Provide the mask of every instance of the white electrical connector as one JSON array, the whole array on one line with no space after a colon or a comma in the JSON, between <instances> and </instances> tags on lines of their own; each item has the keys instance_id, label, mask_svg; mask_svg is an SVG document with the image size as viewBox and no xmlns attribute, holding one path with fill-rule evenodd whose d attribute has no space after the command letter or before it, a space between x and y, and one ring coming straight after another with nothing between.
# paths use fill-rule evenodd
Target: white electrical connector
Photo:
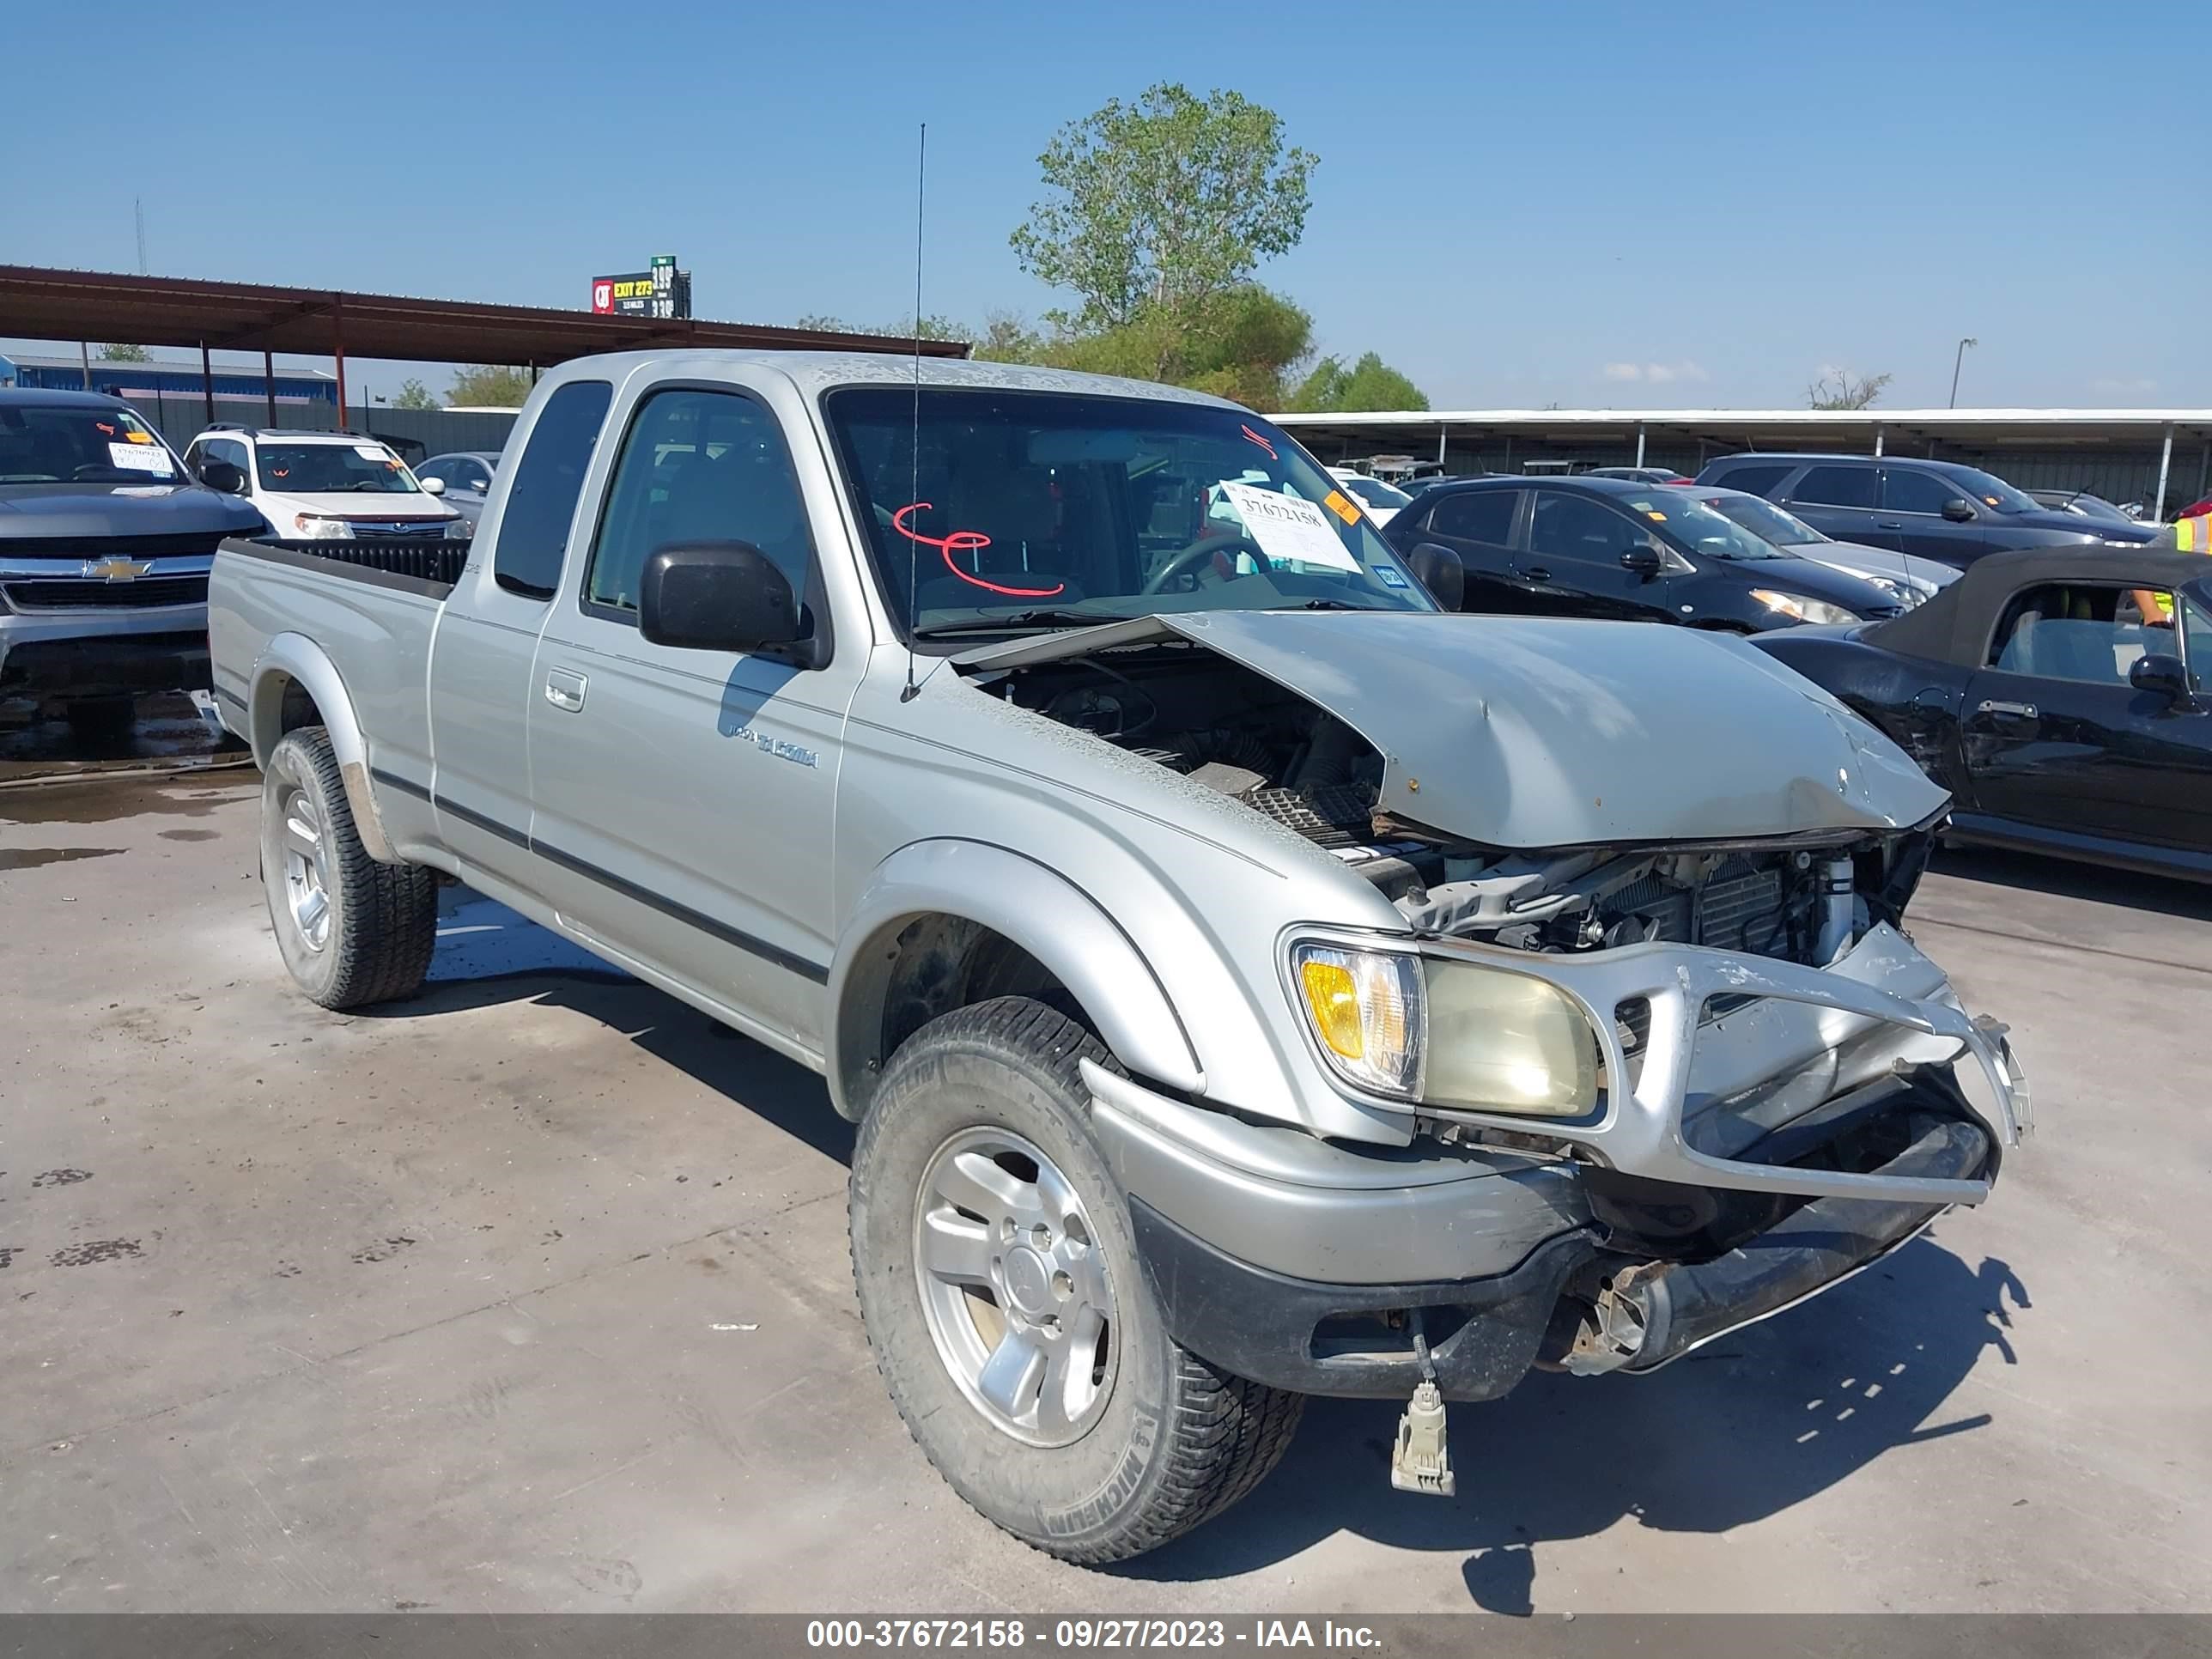
<instances>
[{"instance_id":1,"label":"white electrical connector","mask_svg":"<svg viewBox=\"0 0 2212 1659\"><path fill-rule=\"evenodd\" d=\"M1449 1498L1455 1494L1455 1481L1449 1457L1444 1405L1436 1383L1425 1379L1418 1385L1399 1425L1390 1470L1391 1485L1397 1490Z\"/></svg>"}]
</instances>

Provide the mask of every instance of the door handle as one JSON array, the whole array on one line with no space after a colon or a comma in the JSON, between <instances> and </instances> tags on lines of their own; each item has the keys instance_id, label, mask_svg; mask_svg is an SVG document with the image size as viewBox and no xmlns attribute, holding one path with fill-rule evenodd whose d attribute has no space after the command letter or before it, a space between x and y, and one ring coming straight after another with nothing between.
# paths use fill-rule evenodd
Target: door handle
<instances>
[{"instance_id":1,"label":"door handle","mask_svg":"<svg viewBox=\"0 0 2212 1659\"><path fill-rule=\"evenodd\" d=\"M1875 528L1887 530L1900 530L1904 528L1901 520L1875 520Z\"/></svg>"},{"instance_id":2,"label":"door handle","mask_svg":"<svg viewBox=\"0 0 2212 1659\"><path fill-rule=\"evenodd\" d=\"M1525 579L1538 582L1544 582L1552 580L1553 574L1547 568L1535 567L1524 569L1522 573Z\"/></svg>"},{"instance_id":3,"label":"door handle","mask_svg":"<svg viewBox=\"0 0 2212 1659\"><path fill-rule=\"evenodd\" d=\"M2039 711L2035 704L1999 700L1984 700L1978 705L1978 713L2016 716L2031 719L2036 718Z\"/></svg>"},{"instance_id":4,"label":"door handle","mask_svg":"<svg viewBox=\"0 0 2212 1659\"><path fill-rule=\"evenodd\" d=\"M547 671L544 695L548 703L565 712L579 712L584 707L587 684L586 676L571 671L554 669Z\"/></svg>"}]
</instances>

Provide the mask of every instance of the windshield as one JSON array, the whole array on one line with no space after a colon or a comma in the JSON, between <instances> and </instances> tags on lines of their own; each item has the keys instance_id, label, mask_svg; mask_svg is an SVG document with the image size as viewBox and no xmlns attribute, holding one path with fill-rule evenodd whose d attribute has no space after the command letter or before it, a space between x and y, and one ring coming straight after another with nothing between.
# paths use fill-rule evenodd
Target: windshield
<instances>
[{"instance_id":1,"label":"windshield","mask_svg":"<svg viewBox=\"0 0 2212 1659\"><path fill-rule=\"evenodd\" d=\"M1169 611L1309 606L1425 611L1436 608L1356 505L1280 430L1238 410L1171 401L988 389L861 386L829 393L823 405L892 611L922 635L1103 621Z\"/></svg>"},{"instance_id":2,"label":"windshield","mask_svg":"<svg viewBox=\"0 0 2212 1659\"><path fill-rule=\"evenodd\" d=\"M1760 497L1746 495L1706 498L1701 503L1775 546L1784 547L1826 542L1831 539L1805 522Z\"/></svg>"},{"instance_id":3,"label":"windshield","mask_svg":"<svg viewBox=\"0 0 2212 1659\"><path fill-rule=\"evenodd\" d=\"M257 461L261 488L285 494L346 493L420 493L416 481L399 459L381 444L313 443L290 445L264 443L258 445Z\"/></svg>"},{"instance_id":4,"label":"windshield","mask_svg":"<svg viewBox=\"0 0 2212 1659\"><path fill-rule=\"evenodd\" d=\"M1972 467L1954 465L1944 468L1944 476L1976 497L1984 504L2007 513L2030 513L2045 510L2027 495L2000 478Z\"/></svg>"},{"instance_id":5,"label":"windshield","mask_svg":"<svg viewBox=\"0 0 2212 1659\"><path fill-rule=\"evenodd\" d=\"M2068 505L2074 513L2098 522L2118 525L2133 528L2137 527L2137 521L2130 518L2118 507L2099 497L2084 494L2071 498Z\"/></svg>"},{"instance_id":6,"label":"windshield","mask_svg":"<svg viewBox=\"0 0 2212 1659\"><path fill-rule=\"evenodd\" d=\"M1407 505L1412 498L1407 494L1380 481L1364 477L1338 479L1344 490L1370 507L1395 509Z\"/></svg>"},{"instance_id":7,"label":"windshield","mask_svg":"<svg viewBox=\"0 0 2212 1659\"><path fill-rule=\"evenodd\" d=\"M1788 556L1773 545L1706 505L1671 491L1664 496L1632 498L1626 503L1633 512L1654 523L1660 535L1683 551L1734 560L1765 560Z\"/></svg>"},{"instance_id":8,"label":"windshield","mask_svg":"<svg viewBox=\"0 0 2212 1659\"><path fill-rule=\"evenodd\" d=\"M0 484L72 483L138 485L182 482L182 471L158 436L131 410L118 407L57 404L49 406L12 404L0 408Z\"/></svg>"}]
</instances>

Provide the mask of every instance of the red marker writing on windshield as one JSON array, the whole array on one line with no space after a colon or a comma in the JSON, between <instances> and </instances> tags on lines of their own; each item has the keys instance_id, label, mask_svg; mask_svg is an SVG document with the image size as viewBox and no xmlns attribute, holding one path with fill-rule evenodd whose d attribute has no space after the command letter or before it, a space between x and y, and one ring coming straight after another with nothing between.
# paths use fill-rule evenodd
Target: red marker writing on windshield
<instances>
[{"instance_id":1,"label":"red marker writing on windshield","mask_svg":"<svg viewBox=\"0 0 2212 1659\"><path fill-rule=\"evenodd\" d=\"M1054 597L1065 591L1065 583L1056 583L1049 588L1021 588L992 582L961 568L952 559L954 551L974 552L992 545L992 538L978 532L956 530L941 538L927 536L908 526L908 516L919 511L933 509L933 503L919 501L901 508L892 515L892 526L902 535L916 544L938 547L948 569L958 579L988 591L1009 597L1041 598Z\"/></svg>"}]
</instances>

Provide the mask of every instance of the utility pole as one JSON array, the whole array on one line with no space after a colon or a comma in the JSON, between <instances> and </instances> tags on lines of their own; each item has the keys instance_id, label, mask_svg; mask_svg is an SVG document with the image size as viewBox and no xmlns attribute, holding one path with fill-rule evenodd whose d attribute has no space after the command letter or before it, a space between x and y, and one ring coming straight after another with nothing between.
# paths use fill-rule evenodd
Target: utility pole
<instances>
[{"instance_id":1,"label":"utility pole","mask_svg":"<svg viewBox=\"0 0 2212 1659\"><path fill-rule=\"evenodd\" d=\"M1978 341L1972 337L1963 337L1959 341L1954 357L1954 370L1950 395L1949 407L1955 408L1958 386L1964 351L1967 348L1978 346Z\"/></svg>"},{"instance_id":2,"label":"utility pole","mask_svg":"<svg viewBox=\"0 0 2212 1659\"><path fill-rule=\"evenodd\" d=\"M143 198L134 198L134 217L139 275L149 275L143 207Z\"/></svg>"}]
</instances>

